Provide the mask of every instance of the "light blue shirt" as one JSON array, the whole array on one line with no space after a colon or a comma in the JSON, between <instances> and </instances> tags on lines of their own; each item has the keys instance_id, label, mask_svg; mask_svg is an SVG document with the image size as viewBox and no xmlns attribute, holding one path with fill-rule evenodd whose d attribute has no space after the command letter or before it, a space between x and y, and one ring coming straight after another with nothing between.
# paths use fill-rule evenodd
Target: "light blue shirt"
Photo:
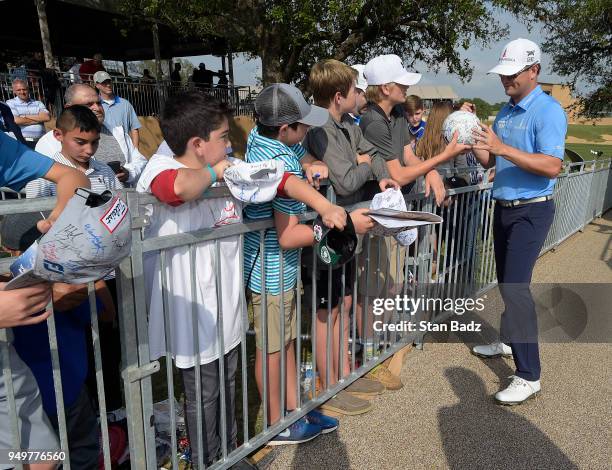
<instances>
[{"instance_id":1,"label":"light blue shirt","mask_svg":"<svg viewBox=\"0 0 612 470\"><path fill-rule=\"evenodd\" d=\"M122 127L126 133L141 127L140 123L133 107L130 102L116 95L112 103L108 103L102 99L102 104L104 109L105 115L104 123L108 129L112 129L116 127Z\"/></svg>"},{"instance_id":2,"label":"light blue shirt","mask_svg":"<svg viewBox=\"0 0 612 470\"><path fill-rule=\"evenodd\" d=\"M42 102L31 99L24 101L17 97L7 100L6 103L10 108L15 117L19 117L29 115L36 115L43 111L48 113L48 111ZM25 124L19 125L24 138L29 139L38 139L43 136L46 132L44 125L40 123L35 123L31 124Z\"/></svg>"},{"instance_id":3,"label":"light blue shirt","mask_svg":"<svg viewBox=\"0 0 612 470\"><path fill-rule=\"evenodd\" d=\"M493 130L503 143L528 153L538 153L552 156L563 160L565 139L567 131L567 117L562 107L555 99L543 92L540 86L538 86L516 105L511 100L499 112L493 125ZM513 163L500 156L496 156L496 171L493 186L493 198L505 200L528 199L552 194L556 179L534 174L520 168Z\"/></svg>"}]
</instances>

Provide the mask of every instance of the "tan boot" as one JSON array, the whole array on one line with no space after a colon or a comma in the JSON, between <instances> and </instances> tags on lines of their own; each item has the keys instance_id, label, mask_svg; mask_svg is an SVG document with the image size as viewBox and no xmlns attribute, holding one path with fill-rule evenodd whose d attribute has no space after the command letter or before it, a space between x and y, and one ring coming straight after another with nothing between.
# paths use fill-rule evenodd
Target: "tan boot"
<instances>
[{"instance_id":1,"label":"tan boot","mask_svg":"<svg viewBox=\"0 0 612 470\"><path fill-rule=\"evenodd\" d=\"M367 374L366 377L377 381L384 385L387 390L398 390L402 388L403 384L399 378L391 373L387 367L383 365L379 365Z\"/></svg>"}]
</instances>

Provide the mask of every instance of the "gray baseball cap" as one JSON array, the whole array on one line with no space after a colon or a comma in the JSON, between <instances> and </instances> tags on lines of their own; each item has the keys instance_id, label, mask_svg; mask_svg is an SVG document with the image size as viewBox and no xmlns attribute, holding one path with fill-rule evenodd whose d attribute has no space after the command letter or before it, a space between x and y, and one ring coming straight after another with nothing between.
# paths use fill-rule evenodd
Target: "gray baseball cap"
<instances>
[{"instance_id":1,"label":"gray baseball cap","mask_svg":"<svg viewBox=\"0 0 612 470\"><path fill-rule=\"evenodd\" d=\"M106 191L100 194L79 187L49 231L19 257L10 268L15 278L8 283L5 290L23 287L44 281L80 284L100 279L109 273L131 252L131 225L127 204L118 196Z\"/></svg>"},{"instance_id":2,"label":"gray baseball cap","mask_svg":"<svg viewBox=\"0 0 612 470\"><path fill-rule=\"evenodd\" d=\"M265 88L258 96L255 103L255 108L258 120L261 124L269 126L280 126L286 124L291 124L297 122L316 127L324 125L327 122L329 114L327 110L321 107L308 104L304 98L301 91L294 86L282 83L275 83Z\"/></svg>"}]
</instances>

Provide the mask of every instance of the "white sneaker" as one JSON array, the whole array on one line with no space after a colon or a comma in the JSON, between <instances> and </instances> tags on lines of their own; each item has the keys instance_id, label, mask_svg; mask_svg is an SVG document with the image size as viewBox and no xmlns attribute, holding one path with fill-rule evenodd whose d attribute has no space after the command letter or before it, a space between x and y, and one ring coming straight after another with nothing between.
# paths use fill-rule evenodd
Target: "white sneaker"
<instances>
[{"instance_id":1,"label":"white sneaker","mask_svg":"<svg viewBox=\"0 0 612 470\"><path fill-rule=\"evenodd\" d=\"M530 398L537 396L541 389L540 381L528 381L517 376L510 376L512 380L508 387L503 390L496 393L495 395L495 399L499 404L506 405L515 405L520 404Z\"/></svg>"},{"instance_id":2,"label":"white sneaker","mask_svg":"<svg viewBox=\"0 0 612 470\"><path fill-rule=\"evenodd\" d=\"M511 347L503 343L499 342L495 342L488 345L473 346L472 353L480 357L487 358L491 358L512 356L512 351Z\"/></svg>"}]
</instances>

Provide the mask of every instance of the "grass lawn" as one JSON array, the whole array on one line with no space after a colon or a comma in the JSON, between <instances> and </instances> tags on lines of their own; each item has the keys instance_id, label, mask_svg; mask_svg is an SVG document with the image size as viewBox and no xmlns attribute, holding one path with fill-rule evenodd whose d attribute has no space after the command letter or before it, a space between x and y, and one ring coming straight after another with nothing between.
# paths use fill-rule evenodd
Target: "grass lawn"
<instances>
[{"instance_id":1,"label":"grass lawn","mask_svg":"<svg viewBox=\"0 0 612 470\"><path fill-rule=\"evenodd\" d=\"M572 136L578 138L590 141L591 142L604 142L605 140L601 135L612 135L612 125L592 125L570 124L568 127L568 136Z\"/></svg>"},{"instance_id":2,"label":"grass lawn","mask_svg":"<svg viewBox=\"0 0 612 470\"><path fill-rule=\"evenodd\" d=\"M586 161L596 159L597 157L589 152L592 150L599 151L604 151L603 155L598 158L612 158L612 145L597 144L573 143L567 143L566 146L567 148L576 152L586 160Z\"/></svg>"}]
</instances>

